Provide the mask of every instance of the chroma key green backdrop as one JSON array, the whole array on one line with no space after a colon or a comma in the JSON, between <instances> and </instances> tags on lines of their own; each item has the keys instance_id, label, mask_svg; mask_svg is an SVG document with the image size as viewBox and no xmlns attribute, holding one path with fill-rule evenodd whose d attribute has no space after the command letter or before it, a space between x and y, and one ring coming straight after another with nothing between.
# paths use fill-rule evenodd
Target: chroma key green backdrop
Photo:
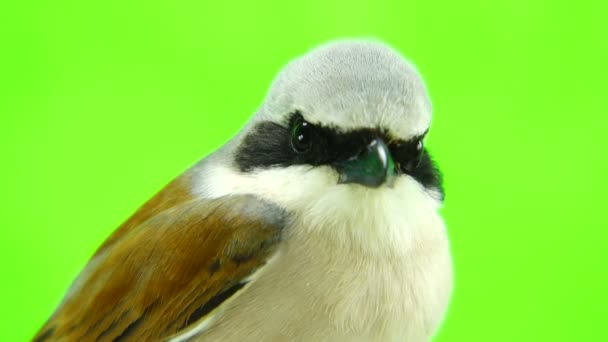
<instances>
[{"instance_id":1,"label":"chroma key green backdrop","mask_svg":"<svg viewBox=\"0 0 608 342\"><path fill-rule=\"evenodd\" d=\"M445 173L447 197L442 213L448 225L455 268L455 290L446 320L434 341L608 341L606 322L607 295L606 153L607 44L606 5L600 1L378 1L225 1L35 1L17 5L7 1L0 4L0 52L1 244L0 341L25 341L30 339L60 301L65 290L99 244L142 203L177 174L231 138L259 107L272 79L284 64L318 44L342 37L374 37L392 45L416 64L427 84L434 106L434 121L427 143Z\"/></svg>"}]
</instances>

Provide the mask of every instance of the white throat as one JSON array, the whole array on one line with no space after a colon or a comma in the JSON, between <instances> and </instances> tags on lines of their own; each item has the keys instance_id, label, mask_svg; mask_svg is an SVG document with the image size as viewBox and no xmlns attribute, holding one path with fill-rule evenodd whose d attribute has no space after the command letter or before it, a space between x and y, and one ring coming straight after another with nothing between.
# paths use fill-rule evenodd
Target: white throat
<instances>
[{"instance_id":1,"label":"white throat","mask_svg":"<svg viewBox=\"0 0 608 342\"><path fill-rule=\"evenodd\" d=\"M436 212L441 203L437 200L437 194L424 188L411 177L401 176L397 178L392 189L385 186L373 189L354 184L337 184L337 175L330 167L313 167L304 165L274 168L242 173L225 166L209 163L203 170L197 190L201 196L212 198L233 194L253 194L284 207L309 231L304 234L317 235L330 240L339 247L352 249L369 254L390 256L410 252L416 249L421 242L429 239L433 240L445 238L445 231L442 220Z\"/></svg>"}]
</instances>

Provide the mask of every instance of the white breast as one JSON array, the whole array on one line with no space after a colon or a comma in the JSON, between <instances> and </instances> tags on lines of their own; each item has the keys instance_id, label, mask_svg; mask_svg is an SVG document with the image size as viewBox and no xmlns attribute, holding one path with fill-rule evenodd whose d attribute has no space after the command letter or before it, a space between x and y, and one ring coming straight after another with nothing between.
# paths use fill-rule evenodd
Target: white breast
<instances>
[{"instance_id":1,"label":"white breast","mask_svg":"<svg viewBox=\"0 0 608 342\"><path fill-rule=\"evenodd\" d=\"M228 193L255 193L290 208L294 214L280 251L240 295L226 304L209 328L198 337L198 341L401 341L416 342L428 341L443 318L451 290L451 266L448 243L443 223L436 211L438 202L414 181L402 176L393 189L368 189L361 187L334 186L308 174L299 178L308 191L306 196L292 196L289 189L279 190L270 181L285 179L285 175L270 178L266 183L260 180L233 179L225 188L207 188L205 195L213 197Z\"/></svg>"}]
</instances>

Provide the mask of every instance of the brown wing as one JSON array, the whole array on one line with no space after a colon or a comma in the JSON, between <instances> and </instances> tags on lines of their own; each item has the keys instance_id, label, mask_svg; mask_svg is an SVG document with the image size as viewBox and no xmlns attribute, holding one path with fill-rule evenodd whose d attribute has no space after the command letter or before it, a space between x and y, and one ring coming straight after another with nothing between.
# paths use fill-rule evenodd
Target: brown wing
<instances>
[{"instance_id":1,"label":"brown wing","mask_svg":"<svg viewBox=\"0 0 608 342\"><path fill-rule=\"evenodd\" d=\"M108 237L98 249L95 254L96 256L116 241L147 220L161 212L180 204L194 199L191 190L193 187L194 182L193 178L199 176L198 165L195 165L183 173L168 184L160 191L143 205L129 218Z\"/></svg>"},{"instance_id":2,"label":"brown wing","mask_svg":"<svg viewBox=\"0 0 608 342\"><path fill-rule=\"evenodd\" d=\"M69 341L119 341L127 338L137 341L160 340L183 330L200 319L245 285L246 278L263 265L276 249L284 222L284 213L275 206L251 196L231 196L213 200L192 200L167 209L120 236L111 244L97 253L77 278L57 310L33 340L38 341L56 340Z\"/></svg>"}]
</instances>

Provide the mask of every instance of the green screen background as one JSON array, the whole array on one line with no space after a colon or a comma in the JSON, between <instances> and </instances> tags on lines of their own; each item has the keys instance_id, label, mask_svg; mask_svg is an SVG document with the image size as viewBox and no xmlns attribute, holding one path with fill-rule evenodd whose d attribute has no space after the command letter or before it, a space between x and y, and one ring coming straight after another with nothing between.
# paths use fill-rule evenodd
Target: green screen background
<instances>
[{"instance_id":1,"label":"green screen background","mask_svg":"<svg viewBox=\"0 0 608 342\"><path fill-rule=\"evenodd\" d=\"M447 197L442 213L448 223L455 268L455 290L449 313L435 341L605 341L607 236L604 218L607 162L606 145L606 9L601 2L511 1L376 1L367 3L347 1L252 2L248 3L189 1L114 1L31 1L15 7L7 2L0 5L1 39L0 71L1 183L1 341L24 341L31 338L59 302L67 287L99 244L142 203L181 171L231 138L259 107L272 79L285 63L319 44L339 37L374 37L391 44L416 64L427 84L434 106L434 125L427 143L445 173Z\"/></svg>"}]
</instances>

